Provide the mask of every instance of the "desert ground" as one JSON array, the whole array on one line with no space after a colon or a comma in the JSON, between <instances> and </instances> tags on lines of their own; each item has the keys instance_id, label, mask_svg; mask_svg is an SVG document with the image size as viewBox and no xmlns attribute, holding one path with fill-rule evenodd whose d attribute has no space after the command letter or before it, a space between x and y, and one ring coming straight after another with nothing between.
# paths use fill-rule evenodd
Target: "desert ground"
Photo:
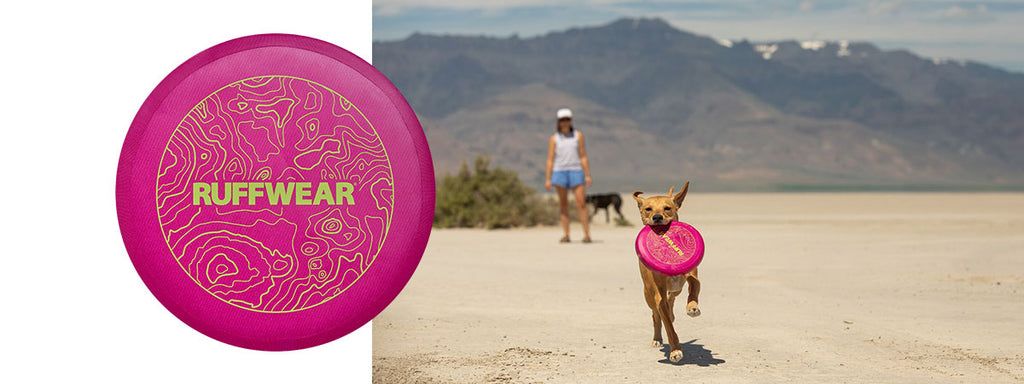
<instances>
[{"instance_id":1,"label":"desert ground","mask_svg":"<svg viewBox=\"0 0 1024 384\"><path fill-rule=\"evenodd\" d=\"M573 223L571 244L559 244L560 229L552 227L505 230L434 230L418 270L400 296L373 321L373 371L375 383L805 383L1024 383L1024 193L701 194L690 191L680 217L700 230L708 247L700 267L702 316L689 319L677 304L675 324L685 357L677 364L668 362L668 347L651 348L651 314L645 303L633 243L640 226L636 206L626 193L623 210L632 227L604 223L604 212L598 213L592 231L595 242L583 245L580 225Z\"/></svg>"}]
</instances>

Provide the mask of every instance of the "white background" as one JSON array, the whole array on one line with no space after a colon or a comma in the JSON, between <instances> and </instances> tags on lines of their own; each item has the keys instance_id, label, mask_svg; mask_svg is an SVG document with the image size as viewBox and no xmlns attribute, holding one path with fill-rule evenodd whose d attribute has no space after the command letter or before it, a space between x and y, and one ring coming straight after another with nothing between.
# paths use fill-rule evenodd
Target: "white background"
<instances>
[{"instance_id":1,"label":"white background","mask_svg":"<svg viewBox=\"0 0 1024 384\"><path fill-rule=\"evenodd\" d=\"M301 351L263 352L237 348L208 338L179 321L152 296L137 275L123 246L117 223L114 194L115 177L121 144L138 108L163 77L194 54L223 41L250 34L278 32L308 35L339 45L369 61L371 52L371 0L339 0L327 3L250 1L99 2L95 1L40 2L17 0L0 4L0 69L0 173L0 351L0 382L156 382L189 383L324 382L367 383L371 381L371 329L369 325L337 341Z\"/></svg>"}]
</instances>

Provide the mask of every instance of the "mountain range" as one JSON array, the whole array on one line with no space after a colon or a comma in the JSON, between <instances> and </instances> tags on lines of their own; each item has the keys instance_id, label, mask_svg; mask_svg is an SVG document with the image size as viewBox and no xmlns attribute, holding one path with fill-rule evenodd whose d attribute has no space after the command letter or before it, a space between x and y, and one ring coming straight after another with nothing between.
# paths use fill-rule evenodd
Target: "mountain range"
<instances>
[{"instance_id":1,"label":"mountain range","mask_svg":"<svg viewBox=\"0 0 1024 384\"><path fill-rule=\"evenodd\" d=\"M414 34L401 41L374 41L374 65L396 85L413 107L426 131L438 175L455 172L461 162L488 153L494 165L512 169L531 185L542 186L548 137L555 131L555 110L566 106L574 111L574 126L585 134L595 190L666 189L687 179L706 190L901 189L1020 189L1024 184L1024 76L977 62L925 59L905 50L886 51L866 42L830 41L722 41L680 30L660 19L620 19L605 25L565 30L531 38Z\"/></svg>"}]
</instances>

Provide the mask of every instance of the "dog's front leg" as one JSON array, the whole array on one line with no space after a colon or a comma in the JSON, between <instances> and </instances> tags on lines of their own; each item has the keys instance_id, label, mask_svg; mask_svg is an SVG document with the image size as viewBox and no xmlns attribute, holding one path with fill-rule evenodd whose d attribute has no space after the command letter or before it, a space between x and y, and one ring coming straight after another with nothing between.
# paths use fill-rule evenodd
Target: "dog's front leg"
<instances>
[{"instance_id":1,"label":"dog's front leg","mask_svg":"<svg viewBox=\"0 0 1024 384\"><path fill-rule=\"evenodd\" d=\"M652 312L653 328L653 335L651 343L651 347L661 347L663 343L662 332L662 320L658 306L656 297L657 293L652 287L644 286L644 295L647 303Z\"/></svg>"},{"instance_id":2,"label":"dog's front leg","mask_svg":"<svg viewBox=\"0 0 1024 384\"><path fill-rule=\"evenodd\" d=\"M662 289L661 289L657 304L665 329L668 334L669 344L671 352L669 358L672 363L679 362L683 356L681 351L677 334L674 328L672 320L673 318L672 310L668 296L668 292Z\"/></svg>"},{"instance_id":3,"label":"dog's front leg","mask_svg":"<svg viewBox=\"0 0 1024 384\"><path fill-rule=\"evenodd\" d=\"M697 275L697 269L694 269L693 271L687 274L686 279L688 287L687 315L691 317L696 317L700 316L701 312L698 306L698 298L700 291L700 282Z\"/></svg>"},{"instance_id":4,"label":"dog's front leg","mask_svg":"<svg viewBox=\"0 0 1024 384\"><path fill-rule=\"evenodd\" d=\"M659 311L655 310L656 311L652 311L652 317L653 321L654 333L651 344L652 347L661 347L663 344L662 331L661 333L662 324L662 320Z\"/></svg>"}]
</instances>

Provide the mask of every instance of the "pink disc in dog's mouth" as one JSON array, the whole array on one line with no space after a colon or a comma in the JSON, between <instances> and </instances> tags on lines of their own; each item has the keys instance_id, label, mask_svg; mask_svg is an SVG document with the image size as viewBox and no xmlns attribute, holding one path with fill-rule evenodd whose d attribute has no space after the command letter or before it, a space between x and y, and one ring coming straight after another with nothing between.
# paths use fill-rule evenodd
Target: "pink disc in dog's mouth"
<instances>
[{"instance_id":1,"label":"pink disc in dog's mouth","mask_svg":"<svg viewBox=\"0 0 1024 384\"><path fill-rule=\"evenodd\" d=\"M125 140L118 169L117 194L119 221L127 250L142 279L159 300L186 324L216 339L242 347L265 350L291 350L333 341L366 323L392 301L414 272L427 241L433 217L434 183L431 159L423 132L412 110L391 83L371 66L345 50L322 41L294 35L256 35L233 40L205 50L177 68L160 83L140 109ZM400 216L395 211L397 197L402 199Z\"/></svg>"},{"instance_id":2,"label":"pink disc in dog's mouth","mask_svg":"<svg viewBox=\"0 0 1024 384\"><path fill-rule=\"evenodd\" d=\"M695 228L688 224L674 220L670 225L652 226L644 226L638 235L635 244L636 252L645 265L654 270L667 275L681 275L693 270L701 262L704 251L704 244L702 236Z\"/></svg>"}]
</instances>

